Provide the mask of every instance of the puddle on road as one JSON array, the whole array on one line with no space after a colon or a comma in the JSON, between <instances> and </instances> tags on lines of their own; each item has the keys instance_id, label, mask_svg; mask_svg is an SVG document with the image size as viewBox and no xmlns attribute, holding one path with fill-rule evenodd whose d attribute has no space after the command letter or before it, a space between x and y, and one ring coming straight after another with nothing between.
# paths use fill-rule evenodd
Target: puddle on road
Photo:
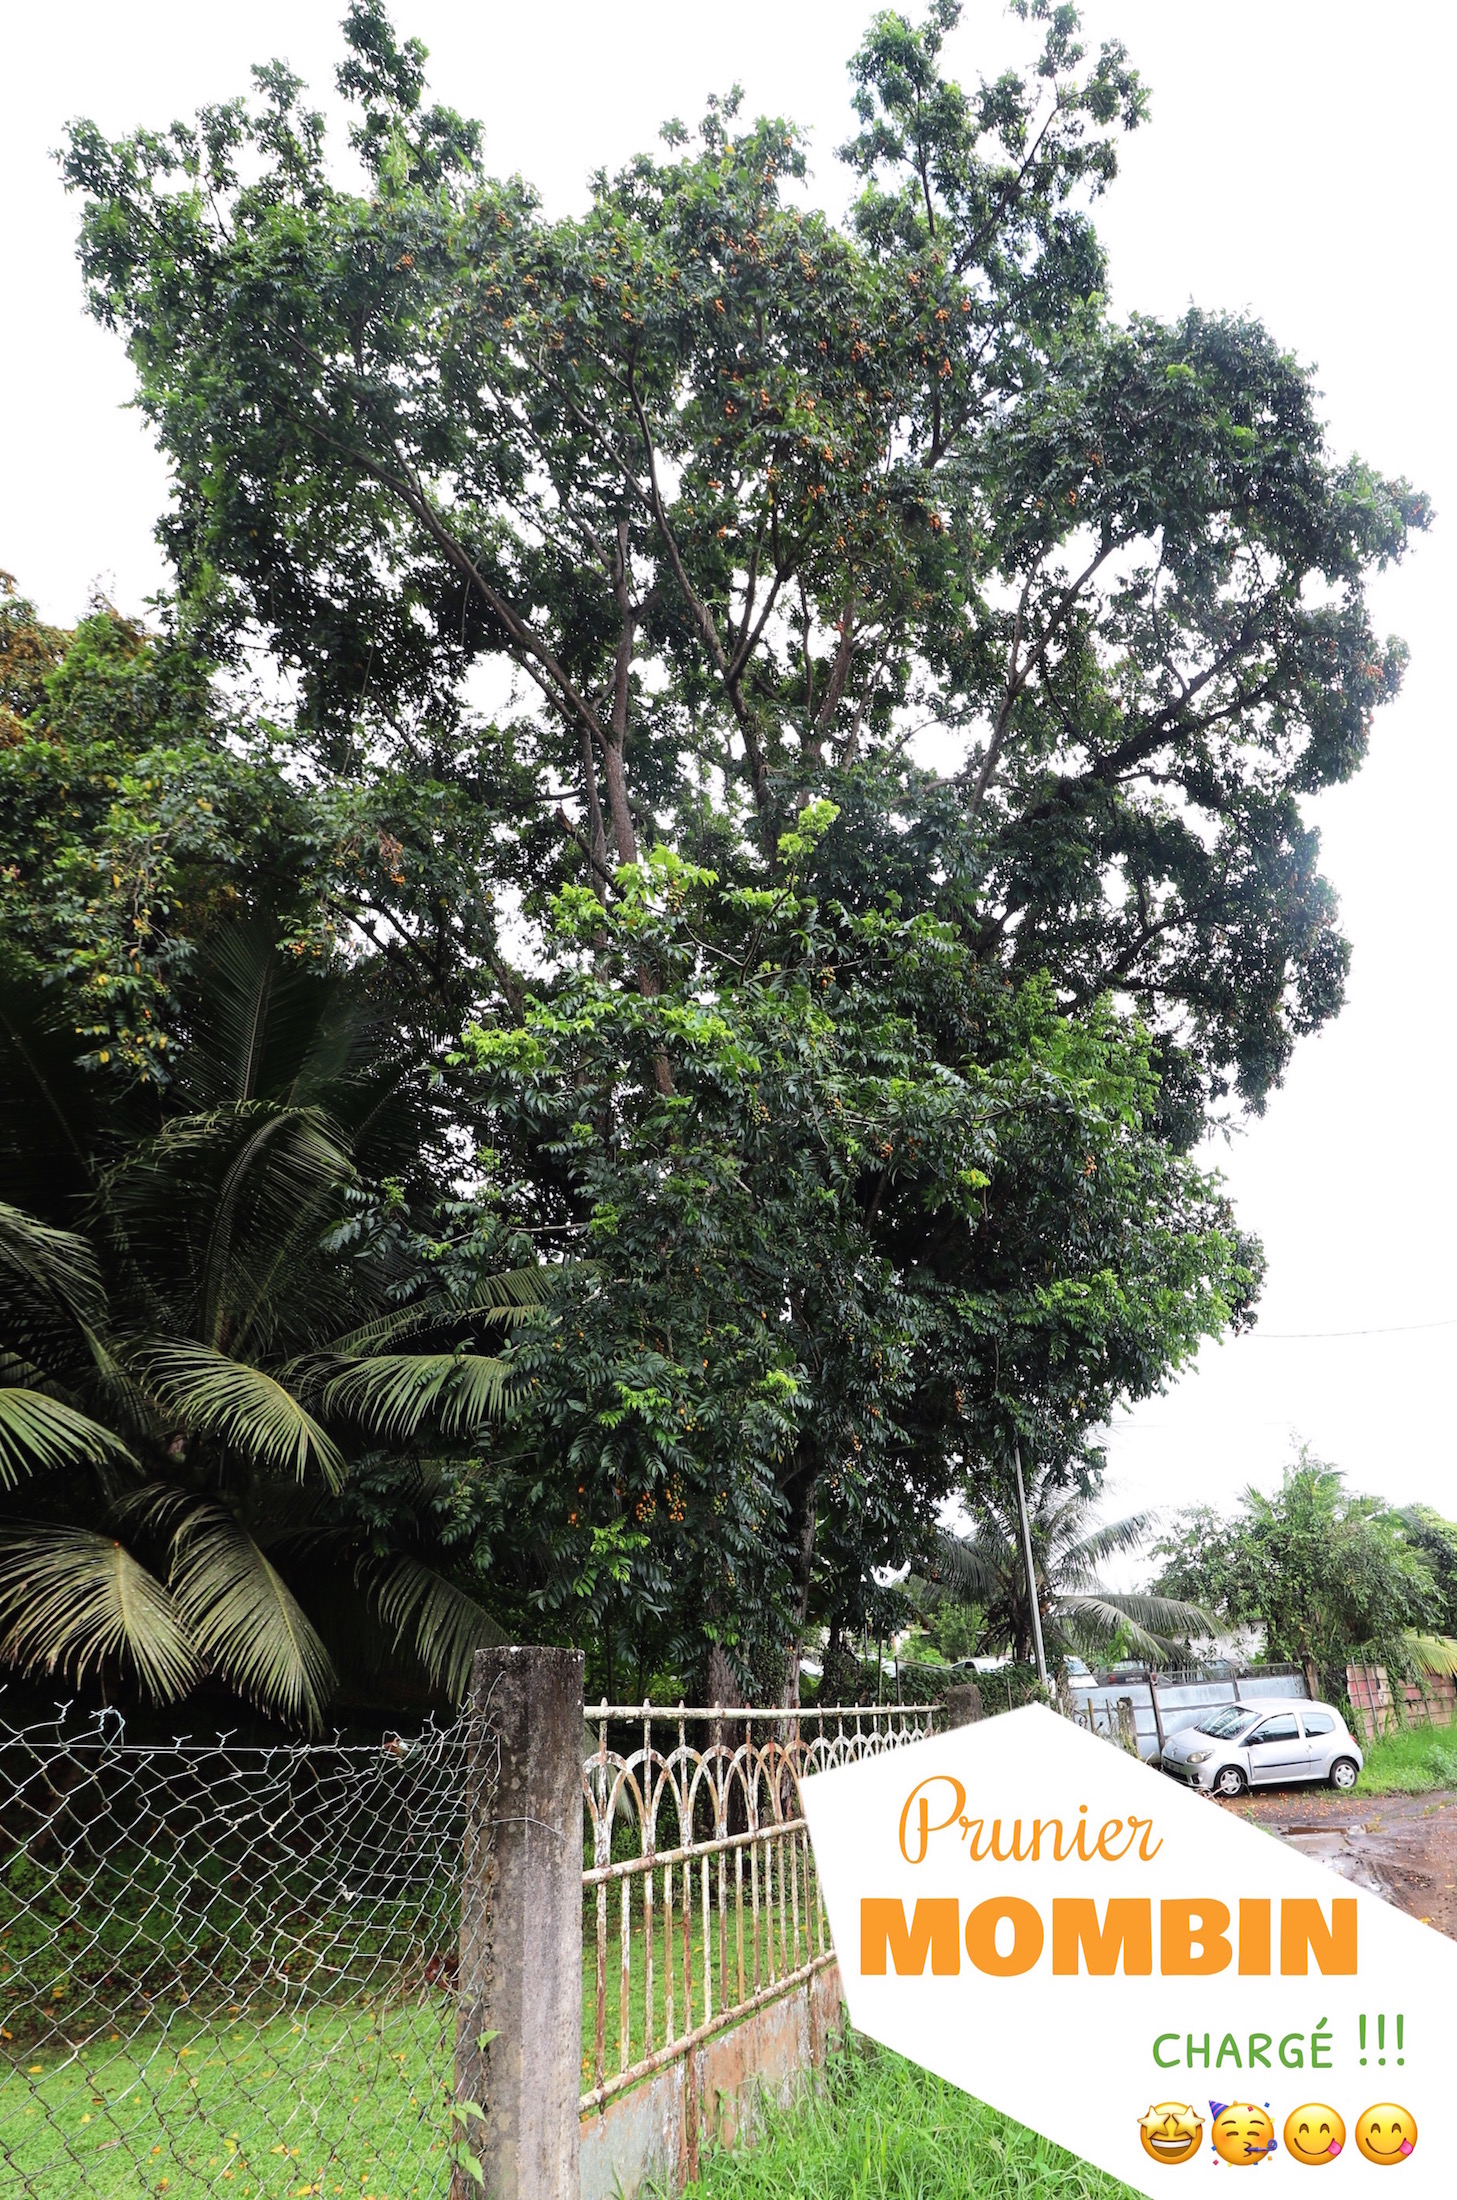
<instances>
[{"instance_id":1,"label":"puddle on road","mask_svg":"<svg viewBox=\"0 0 1457 2200\"><path fill-rule=\"evenodd\" d=\"M1388 1900L1393 1898L1391 1886L1364 1848L1365 1826L1354 1826L1348 1829L1290 1827L1279 1829L1280 1837L1301 1853L1324 1864L1351 1882Z\"/></svg>"}]
</instances>

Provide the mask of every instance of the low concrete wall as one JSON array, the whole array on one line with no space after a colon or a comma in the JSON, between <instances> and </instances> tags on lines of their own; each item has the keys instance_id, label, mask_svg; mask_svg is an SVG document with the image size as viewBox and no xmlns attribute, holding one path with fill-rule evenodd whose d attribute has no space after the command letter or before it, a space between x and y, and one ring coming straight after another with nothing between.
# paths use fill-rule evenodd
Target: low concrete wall
<instances>
[{"instance_id":1,"label":"low concrete wall","mask_svg":"<svg viewBox=\"0 0 1457 2200\"><path fill-rule=\"evenodd\" d=\"M696 2178L700 2148L709 2142L751 2144L760 2107L766 2099L785 2106L824 2060L832 2038L842 2024L839 1969L833 1962L806 1983L581 2120L581 2200L630 2200L652 2179L677 2189Z\"/></svg>"}]
</instances>

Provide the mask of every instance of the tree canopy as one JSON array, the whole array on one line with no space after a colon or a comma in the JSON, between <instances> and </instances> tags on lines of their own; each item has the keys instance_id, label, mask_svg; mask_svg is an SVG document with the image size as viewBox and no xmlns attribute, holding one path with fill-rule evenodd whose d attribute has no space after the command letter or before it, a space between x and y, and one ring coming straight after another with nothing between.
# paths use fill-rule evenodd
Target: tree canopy
<instances>
[{"instance_id":1,"label":"tree canopy","mask_svg":"<svg viewBox=\"0 0 1457 2200\"><path fill-rule=\"evenodd\" d=\"M426 97L424 53L373 0L353 0L338 74L349 156L283 63L257 68L251 95L114 141L78 122L64 156L91 310L124 339L174 490L161 526L176 585L150 634L101 606L68 638L10 599L0 637L7 840L0 867L20 985L43 988L54 1048L108 1086L107 1163L171 1118L233 933L366 1002L426 1113L387 1289L400 1307L537 1267L550 1316L502 1344L515 1412L457 1433L471 1458L462 1586L592 1645L597 1678L794 1687L806 1629L859 1623L878 1569L921 1553L943 1502L1019 1439L1053 1485L1081 1466L1113 1401L1155 1391L1207 1336L1251 1317L1261 1256L1192 1152L1212 1115L1265 1102L1299 1037L1339 1009L1348 954L1303 804L1356 770L1404 654L1372 631L1363 585L1426 521L1422 496L1327 448L1310 373L1253 320L1194 309L1172 322L1110 314L1093 209L1147 103L1122 47L1083 50L1075 9L1029 0L1027 65L965 90L944 68L956 5L875 17L851 62L853 207L839 222L809 203L803 135L722 95L559 217L487 165L479 126ZM76 1228L97 1195L78 1181L46 1227ZM359 1198L384 1204L384 1164L359 1167Z\"/></svg>"},{"instance_id":2,"label":"tree canopy","mask_svg":"<svg viewBox=\"0 0 1457 2200\"><path fill-rule=\"evenodd\" d=\"M1303 1451L1272 1497L1248 1488L1238 1513L1225 1520L1205 1506L1186 1511L1154 1549L1162 1564L1155 1585L1162 1594L1191 1599L1232 1624L1263 1627L1268 1657L1301 1664L1311 1695L1344 1694L1344 1669L1351 1658L1380 1661L1396 1672L1454 1669L1457 1645L1446 1639L1447 1607L1422 1542L1447 1526L1430 1514L1395 1513L1381 1501L1350 1492L1340 1471Z\"/></svg>"}]
</instances>

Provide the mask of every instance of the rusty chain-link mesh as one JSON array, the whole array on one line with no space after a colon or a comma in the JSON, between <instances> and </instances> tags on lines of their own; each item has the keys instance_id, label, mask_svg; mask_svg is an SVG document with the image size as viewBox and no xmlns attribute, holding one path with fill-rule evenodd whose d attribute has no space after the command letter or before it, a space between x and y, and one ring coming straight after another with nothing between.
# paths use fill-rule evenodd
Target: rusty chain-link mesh
<instances>
[{"instance_id":1,"label":"rusty chain-link mesh","mask_svg":"<svg viewBox=\"0 0 1457 2200\"><path fill-rule=\"evenodd\" d=\"M370 1746L131 1742L117 1713L17 1728L0 1719L0 2195L101 2196L166 2193L168 2200L345 2194L382 2200L446 2190L455 2031L454 1992L468 1749L467 1721Z\"/></svg>"}]
</instances>

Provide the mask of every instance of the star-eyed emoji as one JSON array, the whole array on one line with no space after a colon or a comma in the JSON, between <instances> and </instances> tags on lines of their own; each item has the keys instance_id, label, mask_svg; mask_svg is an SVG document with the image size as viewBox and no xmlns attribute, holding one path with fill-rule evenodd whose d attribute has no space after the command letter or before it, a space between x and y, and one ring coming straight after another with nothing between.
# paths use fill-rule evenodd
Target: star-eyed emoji
<instances>
[{"instance_id":1,"label":"star-eyed emoji","mask_svg":"<svg viewBox=\"0 0 1457 2200\"><path fill-rule=\"evenodd\" d=\"M1346 2140L1346 2129L1340 2114L1327 2104L1307 2103L1293 2110L1285 2122L1283 2136L1286 2149L1292 2159L1308 2166L1325 2166L1340 2156Z\"/></svg>"},{"instance_id":2,"label":"star-eyed emoji","mask_svg":"<svg viewBox=\"0 0 1457 2200\"><path fill-rule=\"evenodd\" d=\"M1393 2166L1407 2159L1414 2149L1418 2135L1416 2121L1408 2109L1392 2103L1377 2103L1363 2111L1354 2126L1356 2143L1362 2155L1371 2162L1383 2166Z\"/></svg>"},{"instance_id":3,"label":"star-eyed emoji","mask_svg":"<svg viewBox=\"0 0 1457 2200\"><path fill-rule=\"evenodd\" d=\"M1140 2139L1145 2153L1154 2161L1176 2164L1190 2160L1200 2149L1203 2130L1202 2118L1191 2104L1164 2102L1151 2106L1139 2123Z\"/></svg>"},{"instance_id":4,"label":"star-eyed emoji","mask_svg":"<svg viewBox=\"0 0 1457 2200\"><path fill-rule=\"evenodd\" d=\"M1277 2150L1272 2119L1265 2108L1248 2102L1220 2103L1210 2101L1212 2121L1211 2135L1214 2148L1223 2161L1233 2166L1251 2166L1267 2159Z\"/></svg>"}]
</instances>

